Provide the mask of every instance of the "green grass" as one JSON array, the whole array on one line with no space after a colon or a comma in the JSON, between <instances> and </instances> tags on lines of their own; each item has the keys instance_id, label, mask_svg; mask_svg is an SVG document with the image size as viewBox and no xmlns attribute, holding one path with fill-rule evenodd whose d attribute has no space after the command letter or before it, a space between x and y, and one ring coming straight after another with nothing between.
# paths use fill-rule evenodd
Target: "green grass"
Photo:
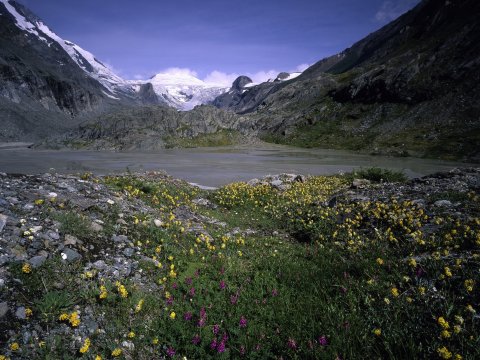
<instances>
[{"instance_id":1,"label":"green grass","mask_svg":"<svg viewBox=\"0 0 480 360\"><path fill-rule=\"evenodd\" d=\"M244 137L238 132L233 130L220 130L214 133L207 133L198 135L194 137L182 137L174 136L165 138L165 148L184 148L207 147L214 147L235 145L244 143L245 141Z\"/></svg>"},{"instance_id":2,"label":"green grass","mask_svg":"<svg viewBox=\"0 0 480 360\"><path fill-rule=\"evenodd\" d=\"M147 213L124 217L127 224L123 230L135 246L135 275L119 281L94 273L87 275L81 263L69 264L53 259L28 274L22 272L20 263L10 269L16 278L17 302L33 308L34 318L45 330L59 327L58 314L79 308L81 324L94 320L100 330L89 335L91 347L84 356L78 352L85 338L73 342L75 328L62 337L48 335L45 348L22 346L26 358L111 358L113 349L122 348L121 358L146 359L170 357L174 351L174 358L323 359L383 359L438 358L438 350L445 346L454 355L461 354L466 360L480 356L479 323L467 305L479 310L478 285L479 248L476 240L480 233L478 197L471 193L464 197L469 214L438 214L401 199L359 203L339 203L333 208L323 205L334 193L347 187L354 176L377 181L401 181L403 175L381 169L364 169L351 176L313 177L282 192L269 186L252 187L242 183L232 184L210 193L207 197L219 207L214 209L198 207L197 212L225 222L225 227L208 224L196 224L197 231L189 232L190 220L178 220L174 213L186 207L193 209L192 198L205 195L183 183L166 178L112 177L104 179L112 188L154 206L163 222L163 227L155 227ZM77 232L85 225L81 219L66 211L58 215L65 230ZM449 324L449 338L442 338L438 317L444 317ZM473 290L467 292L465 282L474 280ZM121 297L120 285L125 287L129 296ZM13 329L19 334L23 325L19 322ZM21 341L21 337L14 335L9 341ZM244 235L246 229L254 229L255 233ZM446 193L451 199L460 195Z\"/></svg>"}]
</instances>

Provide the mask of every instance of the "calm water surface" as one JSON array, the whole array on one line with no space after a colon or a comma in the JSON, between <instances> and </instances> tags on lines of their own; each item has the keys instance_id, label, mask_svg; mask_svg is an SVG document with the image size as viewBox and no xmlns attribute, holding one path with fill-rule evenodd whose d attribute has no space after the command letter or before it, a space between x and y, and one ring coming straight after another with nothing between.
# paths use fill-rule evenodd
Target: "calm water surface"
<instances>
[{"instance_id":1,"label":"calm water surface","mask_svg":"<svg viewBox=\"0 0 480 360\"><path fill-rule=\"evenodd\" d=\"M162 170L175 177L197 184L216 187L235 181L247 180L269 174L276 174L285 172L311 175L332 174L349 171L356 168L375 166L404 171L410 177L422 176L441 170L447 170L459 166L475 166L470 164L427 159L383 157L356 154L344 151L313 149L301 149L283 146L239 147L181 149L167 149L149 153L93 151L39 150L4 145L0 147L0 172L34 174L55 171L59 173L75 173L89 171L98 174L120 173L129 170L133 172L151 170Z\"/></svg>"}]
</instances>

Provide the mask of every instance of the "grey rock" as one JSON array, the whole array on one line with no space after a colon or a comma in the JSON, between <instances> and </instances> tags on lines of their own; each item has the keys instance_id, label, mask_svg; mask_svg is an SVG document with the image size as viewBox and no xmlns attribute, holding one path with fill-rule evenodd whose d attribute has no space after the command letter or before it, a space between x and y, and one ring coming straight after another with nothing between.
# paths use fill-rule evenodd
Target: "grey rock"
<instances>
[{"instance_id":1,"label":"grey rock","mask_svg":"<svg viewBox=\"0 0 480 360\"><path fill-rule=\"evenodd\" d=\"M439 200L434 203L434 206L441 207L451 207L453 204L448 200Z\"/></svg>"},{"instance_id":2,"label":"grey rock","mask_svg":"<svg viewBox=\"0 0 480 360\"><path fill-rule=\"evenodd\" d=\"M371 184L370 180L366 179L354 179L352 183L352 187L357 188L363 188L370 185Z\"/></svg>"},{"instance_id":3,"label":"grey rock","mask_svg":"<svg viewBox=\"0 0 480 360\"><path fill-rule=\"evenodd\" d=\"M23 320L26 319L26 311L25 307L18 307L15 313L15 316L19 319Z\"/></svg>"},{"instance_id":4,"label":"grey rock","mask_svg":"<svg viewBox=\"0 0 480 360\"><path fill-rule=\"evenodd\" d=\"M124 248L123 254L127 257L131 257L134 253L134 249L130 248L126 248L125 250Z\"/></svg>"},{"instance_id":5,"label":"grey rock","mask_svg":"<svg viewBox=\"0 0 480 360\"><path fill-rule=\"evenodd\" d=\"M116 242L125 243L123 242L128 242L128 237L124 235L113 235L112 238L113 241Z\"/></svg>"},{"instance_id":6,"label":"grey rock","mask_svg":"<svg viewBox=\"0 0 480 360\"><path fill-rule=\"evenodd\" d=\"M23 209L26 210L30 210L34 209L34 205L30 203L28 203L24 205Z\"/></svg>"},{"instance_id":7,"label":"grey rock","mask_svg":"<svg viewBox=\"0 0 480 360\"><path fill-rule=\"evenodd\" d=\"M35 234L42 230L43 228L42 226L38 225L39 226L34 226L30 228L30 231L34 234Z\"/></svg>"},{"instance_id":8,"label":"grey rock","mask_svg":"<svg viewBox=\"0 0 480 360\"><path fill-rule=\"evenodd\" d=\"M70 235L66 234L68 235L65 235L65 239L63 243L65 246L72 245L70 246L75 246L78 242L79 241L77 237Z\"/></svg>"},{"instance_id":9,"label":"grey rock","mask_svg":"<svg viewBox=\"0 0 480 360\"><path fill-rule=\"evenodd\" d=\"M94 319L88 318L89 319L85 320L83 324L86 328L89 334L91 335L95 334L98 328L98 323L93 320Z\"/></svg>"},{"instance_id":10,"label":"grey rock","mask_svg":"<svg viewBox=\"0 0 480 360\"><path fill-rule=\"evenodd\" d=\"M0 305L0 319L1 319L6 316L9 310L9 307L7 302L1 302Z\"/></svg>"},{"instance_id":11,"label":"grey rock","mask_svg":"<svg viewBox=\"0 0 480 360\"><path fill-rule=\"evenodd\" d=\"M74 250L69 248L65 248L63 251L62 256L63 254L67 257L64 259L68 262L73 262L81 259L82 257L78 252Z\"/></svg>"},{"instance_id":12,"label":"grey rock","mask_svg":"<svg viewBox=\"0 0 480 360\"><path fill-rule=\"evenodd\" d=\"M60 237L59 233L52 230L48 230L46 235L52 239L53 240L59 240L60 238Z\"/></svg>"},{"instance_id":13,"label":"grey rock","mask_svg":"<svg viewBox=\"0 0 480 360\"><path fill-rule=\"evenodd\" d=\"M1 278L0 279L0 288L3 288L5 285L5 280Z\"/></svg>"},{"instance_id":14,"label":"grey rock","mask_svg":"<svg viewBox=\"0 0 480 360\"><path fill-rule=\"evenodd\" d=\"M279 186L283 185L283 181L282 181L278 179L273 181L272 180L271 185L274 187L281 187Z\"/></svg>"},{"instance_id":15,"label":"grey rock","mask_svg":"<svg viewBox=\"0 0 480 360\"><path fill-rule=\"evenodd\" d=\"M35 256L30 259L29 262L32 266L34 268L40 267L40 266L44 264L44 263L47 259L47 257L42 255L38 255L40 256Z\"/></svg>"},{"instance_id":16,"label":"grey rock","mask_svg":"<svg viewBox=\"0 0 480 360\"><path fill-rule=\"evenodd\" d=\"M103 226L96 222L92 222L90 227L91 227L92 230L96 232L100 232L103 231Z\"/></svg>"},{"instance_id":17,"label":"grey rock","mask_svg":"<svg viewBox=\"0 0 480 360\"><path fill-rule=\"evenodd\" d=\"M8 263L9 261L9 257L6 255L1 255L0 258L0 266L2 266Z\"/></svg>"},{"instance_id":18,"label":"grey rock","mask_svg":"<svg viewBox=\"0 0 480 360\"><path fill-rule=\"evenodd\" d=\"M161 220L157 219L154 219L154 225L157 227L162 227L164 224Z\"/></svg>"},{"instance_id":19,"label":"grey rock","mask_svg":"<svg viewBox=\"0 0 480 360\"><path fill-rule=\"evenodd\" d=\"M7 223L8 217L6 215L0 214L0 232L1 234L3 230Z\"/></svg>"},{"instance_id":20,"label":"grey rock","mask_svg":"<svg viewBox=\"0 0 480 360\"><path fill-rule=\"evenodd\" d=\"M95 269L99 270L103 270L107 268L107 265L103 260L99 260L95 262L92 265Z\"/></svg>"}]
</instances>

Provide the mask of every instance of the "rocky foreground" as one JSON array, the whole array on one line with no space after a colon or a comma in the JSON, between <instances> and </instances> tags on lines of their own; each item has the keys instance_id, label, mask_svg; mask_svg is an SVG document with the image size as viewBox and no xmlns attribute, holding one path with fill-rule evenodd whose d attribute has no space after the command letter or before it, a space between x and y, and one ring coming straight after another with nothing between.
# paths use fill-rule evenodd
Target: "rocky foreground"
<instances>
[{"instance_id":1,"label":"rocky foreground","mask_svg":"<svg viewBox=\"0 0 480 360\"><path fill-rule=\"evenodd\" d=\"M196 358L358 358L377 357L462 359L480 356L479 324L480 238L480 169L458 169L408 181L385 182L389 174L375 171L329 177L306 177L286 174L232 184L215 191L204 191L160 173L97 178L87 174L75 176L48 174L33 176L0 174L0 359L19 359Z\"/></svg>"}]
</instances>

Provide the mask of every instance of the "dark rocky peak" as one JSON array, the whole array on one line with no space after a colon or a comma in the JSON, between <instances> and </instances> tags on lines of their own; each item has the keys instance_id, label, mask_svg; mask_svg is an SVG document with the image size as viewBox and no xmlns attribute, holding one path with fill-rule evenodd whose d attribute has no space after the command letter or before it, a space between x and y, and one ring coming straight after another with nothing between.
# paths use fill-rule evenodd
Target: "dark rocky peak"
<instances>
[{"instance_id":1,"label":"dark rocky peak","mask_svg":"<svg viewBox=\"0 0 480 360\"><path fill-rule=\"evenodd\" d=\"M240 91L248 84L253 82L252 79L247 76L240 76L233 82L231 90Z\"/></svg>"},{"instance_id":2,"label":"dark rocky peak","mask_svg":"<svg viewBox=\"0 0 480 360\"><path fill-rule=\"evenodd\" d=\"M282 72L280 73L279 73L275 80L276 81L281 81L286 79L290 77L290 73L286 72Z\"/></svg>"}]
</instances>

